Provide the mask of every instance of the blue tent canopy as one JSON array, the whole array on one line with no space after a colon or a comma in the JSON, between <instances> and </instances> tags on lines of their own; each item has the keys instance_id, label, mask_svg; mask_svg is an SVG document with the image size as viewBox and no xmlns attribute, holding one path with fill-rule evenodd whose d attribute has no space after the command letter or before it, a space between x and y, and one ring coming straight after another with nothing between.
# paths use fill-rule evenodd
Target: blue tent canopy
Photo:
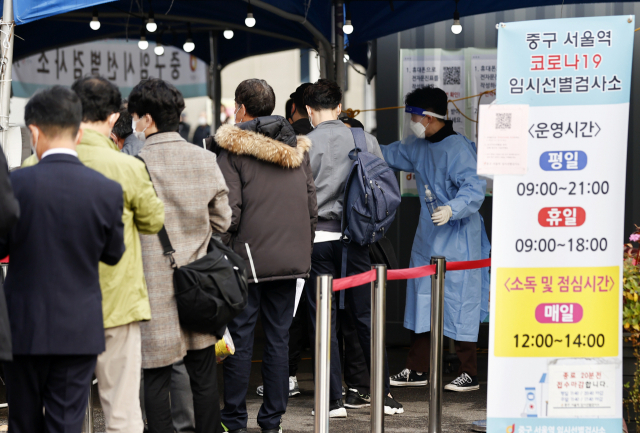
<instances>
[{"instance_id":1,"label":"blue tent canopy","mask_svg":"<svg viewBox=\"0 0 640 433\"><path fill-rule=\"evenodd\" d=\"M248 56L296 48L317 48L319 39L331 40L331 0L251 0L257 24L251 30L244 25L248 5L246 0L44 0L13 0L17 26L16 34L25 40L15 39L14 58L19 59L48 49L105 38L125 38L138 39L143 21L152 5L159 28L156 33L146 35L152 45L158 35L162 34L162 44L181 47L187 36L187 23L190 23L196 48L193 54L204 60L209 60L209 31L221 32L226 29L234 29L235 36L229 41L219 36L218 61L221 67ZM349 0L347 4L355 30L349 37L348 54L357 62L366 65L366 42L396 32L440 21L452 19L455 8L455 0L415 0L395 1L369 0ZM561 0L459 0L458 7L461 16L465 16L511 9L562 4ZM90 30L89 23L96 4L101 24L99 31ZM564 4L595 3L583 0L565 0Z\"/></svg>"}]
</instances>

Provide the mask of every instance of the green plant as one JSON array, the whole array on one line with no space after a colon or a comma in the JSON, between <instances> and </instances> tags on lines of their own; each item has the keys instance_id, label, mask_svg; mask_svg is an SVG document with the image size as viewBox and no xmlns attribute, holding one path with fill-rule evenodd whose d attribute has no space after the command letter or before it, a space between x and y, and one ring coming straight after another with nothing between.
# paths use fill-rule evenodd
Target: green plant
<instances>
[{"instance_id":1,"label":"green plant","mask_svg":"<svg viewBox=\"0 0 640 433\"><path fill-rule=\"evenodd\" d=\"M633 381L624 385L628 392L627 396L624 400L628 415L628 421L638 422L640 413L640 370L638 367L640 363L640 304L639 300L640 286L640 249L635 249L631 243L624 245L623 272L623 329L631 334L625 339L632 344L633 349L636 360ZM636 242L640 240L640 227L636 226L636 231L630 236L630 240ZM630 407L633 409L633 419L631 419Z\"/></svg>"}]
</instances>

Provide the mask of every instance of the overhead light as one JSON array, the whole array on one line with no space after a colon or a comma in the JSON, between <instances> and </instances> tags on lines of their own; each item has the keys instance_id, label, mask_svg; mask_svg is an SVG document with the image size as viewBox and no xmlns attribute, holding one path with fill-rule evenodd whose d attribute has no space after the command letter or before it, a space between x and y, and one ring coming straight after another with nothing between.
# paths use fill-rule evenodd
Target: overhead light
<instances>
[{"instance_id":1,"label":"overhead light","mask_svg":"<svg viewBox=\"0 0 640 433\"><path fill-rule=\"evenodd\" d=\"M191 28L190 23L187 23L188 32L187 33L187 38L183 46L184 51L188 53L192 52L195 48L195 43L193 42Z\"/></svg>"},{"instance_id":2,"label":"overhead light","mask_svg":"<svg viewBox=\"0 0 640 433\"><path fill-rule=\"evenodd\" d=\"M155 23L153 10L150 5L150 8L146 25L146 30L151 33L154 33L157 29L157 24Z\"/></svg>"},{"instance_id":3,"label":"overhead light","mask_svg":"<svg viewBox=\"0 0 640 433\"><path fill-rule=\"evenodd\" d=\"M457 9L457 0L456 1L456 8L454 14L453 23L451 27L451 29L452 33L456 34L456 35L461 33L462 31L462 26L460 20L460 15Z\"/></svg>"},{"instance_id":4,"label":"overhead light","mask_svg":"<svg viewBox=\"0 0 640 433\"><path fill-rule=\"evenodd\" d=\"M138 41L138 45L139 49L144 51L144 50L148 49L149 45L149 43L146 38L146 34L144 25L143 27L142 25L141 30L140 40Z\"/></svg>"},{"instance_id":5,"label":"overhead light","mask_svg":"<svg viewBox=\"0 0 640 433\"><path fill-rule=\"evenodd\" d=\"M256 23L256 20L253 15L253 9L251 4L249 2L247 12L247 16L245 20L245 25L250 28L254 27Z\"/></svg>"},{"instance_id":6,"label":"overhead light","mask_svg":"<svg viewBox=\"0 0 640 433\"><path fill-rule=\"evenodd\" d=\"M101 26L101 24L98 18L98 12L97 7L94 7L93 11L93 15L92 19L90 23L90 28L93 30L99 30Z\"/></svg>"},{"instance_id":7,"label":"overhead light","mask_svg":"<svg viewBox=\"0 0 640 433\"><path fill-rule=\"evenodd\" d=\"M345 62L349 62L350 58L348 54L346 52L344 55L344 60Z\"/></svg>"},{"instance_id":8,"label":"overhead light","mask_svg":"<svg viewBox=\"0 0 640 433\"><path fill-rule=\"evenodd\" d=\"M161 35L158 35L156 41L156 45L154 48L154 52L157 56L161 56L163 55L165 50L162 44L161 37Z\"/></svg>"},{"instance_id":9,"label":"overhead light","mask_svg":"<svg viewBox=\"0 0 640 433\"><path fill-rule=\"evenodd\" d=\"M351 22L351 16L349 8L347 4L346 17L345 22L343 26L343 30L344 34L350 35L353 32L354 28Z\"/></svg>"},{"instance_id":10,"label":"overhead light","mask_svg":"<svg viewBox=\"0 0 640 433\"><path fill-rule=\"evenodd\" d=\"M234 34L233 30L225 30L223 33L224 38L229 40L233 38Z\"/></svg>"}]
</instances>

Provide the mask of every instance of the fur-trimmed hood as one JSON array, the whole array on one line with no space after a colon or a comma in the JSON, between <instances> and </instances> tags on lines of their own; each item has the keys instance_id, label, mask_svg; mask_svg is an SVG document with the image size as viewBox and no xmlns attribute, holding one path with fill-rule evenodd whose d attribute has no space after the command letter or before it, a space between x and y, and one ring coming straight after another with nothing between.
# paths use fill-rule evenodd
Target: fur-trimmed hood
<instances>
[{"instance_id":1,"label":"fur-trimmed hood","mask_svg":"<svg viewBox=\"0 0 640 433\"><path fill-rule=\"evenodd\" d=\"M265 130L260 127L259 120L275 118L277 116L269 116L269 118L258 118L256 125L248 125L242 124L243 128L232 125L222 125L215 134L215 140L220 148L224 149L233 154L254 156L258 159L288 168L297 168L301 166L305 156L311 148L311 141L307 137L284 134L284 138L291 143L291 145L263 134ZM283 129L288 126L293 131L287 121L283 119L286 125L277 125ZM252 129L256 128L256 131L248 129L247 126Z\"/></svg>"}]
</instances>

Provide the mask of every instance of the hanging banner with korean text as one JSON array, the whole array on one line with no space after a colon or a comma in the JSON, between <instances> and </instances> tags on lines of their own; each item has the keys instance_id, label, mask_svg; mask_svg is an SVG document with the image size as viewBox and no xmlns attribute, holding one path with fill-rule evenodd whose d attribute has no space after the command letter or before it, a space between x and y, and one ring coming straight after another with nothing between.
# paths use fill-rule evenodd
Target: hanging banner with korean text
<instances>
[{"instance_id":1,"label":"hanging banner with korean text","mask_svg":"<svg viewBox=\"0 0 640 433\"><path fill-rule=\"evenodd\" d=\"M491 295L487 428L489 433L619 433L622 429L622 246L631 70L635 16L616 16L501 23L498 28L497 105L528 105L526 173L521 175L495 175L494 184Z\"/></svg>"},{"instance_id":2,"label":"hanging banner with korean text","mask_svg":"<svg viewBox=\"0 0 640 433\"><path fill-rule=\"evenodd\" d=\"M185 97L206 96L207 90L208 64L176 47L166 46L163 56L156 56L151 47L143 51L138 48L137 41L113 40L104 40L50 50L14 62L12 72L12 86L14 97L29 97L39 89L56 85L71 86L76 79L90 75L99 75L109 80L119 87L123 97L127 97L132 88L145 78L160 78L174 85Z\"/></svg>"}]
</instances>

